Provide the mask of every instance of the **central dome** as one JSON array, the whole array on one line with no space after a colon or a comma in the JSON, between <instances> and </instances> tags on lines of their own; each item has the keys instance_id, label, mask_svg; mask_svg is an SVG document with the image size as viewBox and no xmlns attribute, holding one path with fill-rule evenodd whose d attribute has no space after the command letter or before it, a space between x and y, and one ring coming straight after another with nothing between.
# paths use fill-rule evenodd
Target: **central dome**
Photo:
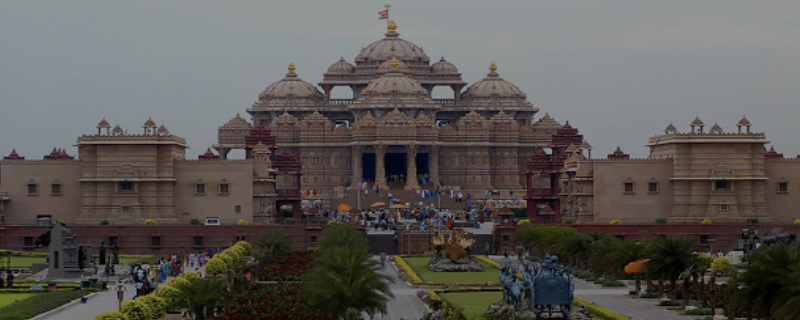
<instances>
[{"instance_id":1,"label":"central dome","mask_svg":"<svg viewBox=\"0 0 800 320\"><path fill-rule=\"evenodd\" d=\"M396 26L392 20L384 39L372 43L363 49L359 55L355 59L356 62L381 61L389 60L393 57L397 57L399 60L408 61L413 60L429 62L429 57L424 53L422 48L410 42L399 38L399 33L396 32Z\"/></svg>"},{"instance_id":2,"label":"central dome","mask_svg":"<svg viewBox=\"0 0 800 320\"><path fill-rule=\"evenodd\" d=\"M299 78L295 72L294 63L289 65L289 71L283 79L268 86L263 92L259 94L257 105L261 106L274 105L276 106L289 104L310 105L316 105L322 103L324 96L315 86Z\"/></svg>"}]
</instances>

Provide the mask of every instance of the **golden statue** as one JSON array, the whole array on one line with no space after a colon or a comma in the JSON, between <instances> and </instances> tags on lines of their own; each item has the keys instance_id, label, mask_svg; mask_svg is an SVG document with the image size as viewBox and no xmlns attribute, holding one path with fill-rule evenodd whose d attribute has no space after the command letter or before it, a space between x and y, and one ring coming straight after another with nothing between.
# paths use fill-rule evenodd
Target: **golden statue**
<instances>
[{"instance_id":1,"label":"golden statue","mask_svg":"<svg viewBox=\"0 0 800 320\"><path fill-rule=\"evenodd\" d=\"M448 239L445 241L443 233L439 230L434 230L434 236L431 241L437 257L440 256L442 251L444 251L445 256L450 260L454 262L470 254L475 241L472 237L472 232L466 232L462 229L455 229L450 232Z\"/></svg>"}]
</instances>

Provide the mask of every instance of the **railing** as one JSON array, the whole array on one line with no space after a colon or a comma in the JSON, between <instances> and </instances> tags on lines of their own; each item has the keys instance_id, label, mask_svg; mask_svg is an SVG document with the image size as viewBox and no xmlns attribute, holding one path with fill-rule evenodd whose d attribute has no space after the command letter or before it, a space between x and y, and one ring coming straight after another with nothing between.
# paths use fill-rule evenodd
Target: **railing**
<instances>
[{"instance_id":1,"label":"railing","mask_svg":"<svg viewBox=\"0 0 800 320\"><path fill-rule=\"evenodd\" d=\"M349 105L353 104L354 99L330 99L329 101L329 105Z\"/></svg>"},{"instance_id":2,"label":"railing","mask_svg":"<svg viewBox=\"0 0 800 320\"><path fill-rule=\"evenodd\" d=\"M455 99L433 99L436 104L447 105L454 105L455 103Z\"/></svg>"}]
</instances>

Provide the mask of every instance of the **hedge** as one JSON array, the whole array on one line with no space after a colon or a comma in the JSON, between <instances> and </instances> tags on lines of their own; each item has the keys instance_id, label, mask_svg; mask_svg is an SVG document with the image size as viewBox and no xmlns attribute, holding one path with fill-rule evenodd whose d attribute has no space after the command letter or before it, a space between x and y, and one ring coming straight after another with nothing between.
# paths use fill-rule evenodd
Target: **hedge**
<instances>
[{"instance_id":1,"label":"hedge","mask_svg":"<svg viewBox=\"0 0 800 320\"><path fill-rule=\"evenodd\" d=\"M22 320L29 319L41 314L57 308L72 301L87 295L87 291L77 290L60 291L44 292L30 297L17 303L12 304L0 309L0 319L9 320Z\"/></svg>"},{"instance_id":2,"label":"hedge","mask_svg":"<svg viewBox=\"0 0 800 320\"><path fill-rule=\"evenodd\" d=\"M501 265L497 262L486 257L478 255L471 256L482 262L488 264L497 269L501 269Z\"/></svg>"},{"instance_id":3,"label":"hedge","mask_svg":"<svg viewBox=\"0 0 800 320\"><path fill-rule=\"evenodd\" d=\"M401 256L395 256L395 261L412 279L415 285L416 284L421 284L423 283L422 279L418 276L404 260Z\"/></svg>"},{"instance_id":4,"label":"hedge","mask_svg":"<svg viewBox=\"0 0 800 320\"><path fill-rule=\"evenodd\" d=\"M574 296L574 303L578 305L583 307L591 312L598 317L608 320L630 320L630 318L619 314L609 310L605 308Z\"/></svg>"}]
</instances>

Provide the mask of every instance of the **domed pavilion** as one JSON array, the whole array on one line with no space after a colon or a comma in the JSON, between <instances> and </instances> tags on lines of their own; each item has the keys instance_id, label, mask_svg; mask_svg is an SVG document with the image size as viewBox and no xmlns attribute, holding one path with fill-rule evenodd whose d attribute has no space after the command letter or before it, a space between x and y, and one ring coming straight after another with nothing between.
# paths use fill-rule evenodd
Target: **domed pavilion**
<instances>
[{"instance_id":1,"label":"domed pavilion","mask_svg":"<svg viewBox=\"0 0 800 320\"><path fill-rule=\"evenodd\" d=\"M525 187L525 161L536 151L549 145L553 132L561 126L551 118L535 119L538 109L528 102L526 94L517 86L500 76L493 62L485 78L470 86L464 81L456 66L443 57L433 63L422 47L401 38L396 25L392 20L384 38L367 45L355 57L352 63L341 57L328 68L317 87L301 79L292 63L284 78L268 86L247 111L251 116L250 123L237 116L219 129L219 143L214 146L224 158L231 149L244 149L249 126L264 125L277 137L277 144L297 155L303 167L302 186L308 190L332 190L338 187L355 188L359 182L375 182L384 189L410 189L448 186L463 190L480 190L493 189L520 191ZM353 92L350 99L333 99L330 94L337 87ZM452 92L452 99L433 99L433 90Z\"/></svg>"}]
</instances>

